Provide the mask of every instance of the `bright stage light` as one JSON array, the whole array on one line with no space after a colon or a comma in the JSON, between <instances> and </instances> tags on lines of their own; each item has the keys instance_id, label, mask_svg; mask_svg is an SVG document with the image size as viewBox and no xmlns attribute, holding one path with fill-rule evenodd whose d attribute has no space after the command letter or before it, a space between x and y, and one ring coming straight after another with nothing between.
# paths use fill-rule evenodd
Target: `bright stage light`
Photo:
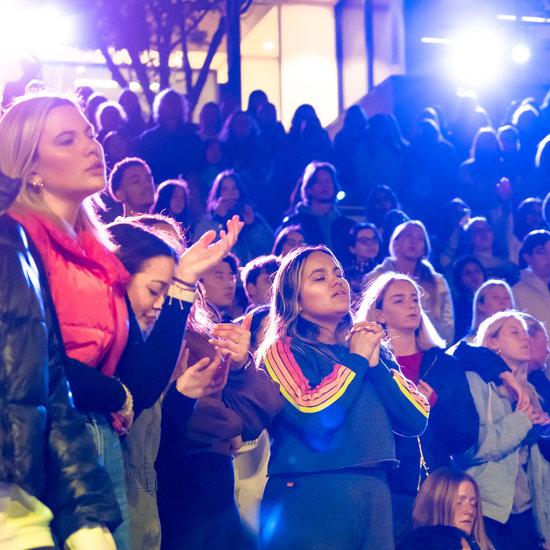
<instances>
[{"instance_id":1,"label":"bright stage light","mask_svg":"<svg viewBox=\"0 0 550 550\"><path fill-rule=\"evenodd\" d=\"M49 49L70 44L75 36L75 31L73 21L54 6L45 6L30 10L17 9L14 4L0 4L0 50L15 52L24 51L38 56Z\"/></svg>"},{"instance_id":2,"label":"bright stage light","mask_svg":"<svg viewBox=\"0 0 550 550\"><path fill-rule=\"evenodd\" d=\"M531 52L528 46L524 44L520 43L515 46L512 51L512 58L515 63L522 64L528 62L531 56Z\"/></svg>"},{"instance_id":3,"label":"bright stage light","mask_svg":"<svg viewBox=\"0 0 550 550\"><path fill-rule=\"evenodd\" d=\"M337 201L342 201L346 196L346 195L345 191L342 190L337 193L336 198Z\"/></svg>"},{"instance_id":4,"label":"bright stage light","mask_svg":"<svg viewBox=\"0 0 550 550\"><path fill-rule=\"evenodd\" d=\"M493 83L501 76L502 66L502 38L494 31L490 29L471 29L457 38L453 45L448 64L448 71L456 82L462 86L475 88Z\"/></svg>"}]
</instances>

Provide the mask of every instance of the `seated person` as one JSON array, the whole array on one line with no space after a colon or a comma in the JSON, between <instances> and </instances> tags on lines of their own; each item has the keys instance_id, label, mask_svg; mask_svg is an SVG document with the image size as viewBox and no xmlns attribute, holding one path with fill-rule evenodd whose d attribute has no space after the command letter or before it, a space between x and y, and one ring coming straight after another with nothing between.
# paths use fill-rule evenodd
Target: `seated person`
<instances>
[{"instance_id":1,"label":"seated person","mask_svg":"<svg viewBox=\"0 0 550 550\"><path fill-rule=\"evenodd\" d=\"M363 288L362 281L365 275L369 273L374 267L380 263L381 237L379 232L375 225L371 223L357 223L351 229L349 235L349 250L352 255L350 262L344 268L346 278L350 284L352 292L356 295L360 294Z\"/></svg>"},{"instance_id":2,"label":"seated person","mask_svg":"<svg viewBox=\"0 0 550 550\"><path fill-rule=\"evenodd\" d=\"M243 287L249 302L249 309L269 303L271 299L271 292L273 276L278 269L280 263L278 257L271 255L260 256L248 262L241 271L241 279Z\"/></svg>"},{"instance_id":3,"label":"seated person","mask_svg":"<svg viewBox=\"0 0 550 550\"><path fill-rule=\"evenodd\" d=\"M306 244L303 229L298 225L291 225L285 227L277 234L272 251L272 254L276 256L283 257L291 251L298 247Z\"/></svg>"},{"instance_id":4,"label":"seated person","mask_svg":"<svg viewBox=\"0 0 550 550\"><path fill-rule=\"evenodd\" d=\"M229 322L242 314L244 309L241 304L237 296L237 283L239 271L239 263L236 257L230 254L213 267L203 274L200 281L204 287L207 303L214 306L219 314L221 322Z\"/></svg>"},{"instance_id":5,"label":"seated person","mask_svg":"<svg viewBox=\"0 0 550 550\"><path fill-rule=\"evenodd\" d=\"M129 157L118 163L114 167L109 178L108 187L111 198L122 205L124 217L136 214L145 213L149 213L154 203L155 197L155 187L151 171L146 162L141 159L133 157Z\"/></svg>"},{"instance_id":6,"label":"seated person","mask_svg":"<svg viewBox=\"0 0 550 550\"><path fill-rule=\"evenodd\" d=\"M485 530L481 506L481 500L478 485L472 477L459 469L443 467L435 470L429 475L422 485L415 501L412 513L412 525L415 530L425 527L434 526L448 526L460 530L472 548L482 550L492 550L492 545L487 536Z\"/></svg>"}]
</instances>

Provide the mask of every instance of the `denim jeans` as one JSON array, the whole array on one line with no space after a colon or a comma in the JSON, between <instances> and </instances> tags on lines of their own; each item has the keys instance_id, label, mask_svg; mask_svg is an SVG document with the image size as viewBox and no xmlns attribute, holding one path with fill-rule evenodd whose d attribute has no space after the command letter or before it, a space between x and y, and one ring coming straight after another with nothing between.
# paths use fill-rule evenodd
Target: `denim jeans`
<instances>
[{"instance_id":1,"label":"denim jeans","mask_svg":"<svg viewBox=\"0 0 550 550\"><path fill-rule=\"evenodd\" d=\"M100 462L110 476L113 486L115 495L121 511L123 521L113 534L117 546L117 550L130 550L130 538L129 515L128 499L126 489L124 465L120 441L118 436L109 423L104 415L97 413L88 413L87 418L87 425L92 435L98 451Z\"/></svg>"}]
</instances>

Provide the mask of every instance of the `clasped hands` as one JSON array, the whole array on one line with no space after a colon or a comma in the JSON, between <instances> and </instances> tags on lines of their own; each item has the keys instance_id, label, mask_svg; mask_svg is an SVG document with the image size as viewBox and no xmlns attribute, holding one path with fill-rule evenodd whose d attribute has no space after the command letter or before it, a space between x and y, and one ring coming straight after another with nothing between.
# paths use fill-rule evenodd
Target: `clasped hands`
<instances>
[{"instance_id":1,"label":"clasped hands","mask_svg":"<svg viewBox=\"0 0 550 550\"><path fill-rule=\"evenodd\" d=\"M370 321L363 321L353 325L345 338L350 342L350 351L364 357L369 363L369 367L375 367L379 362L380 346L382 341L386 336L386 332L378 323Z\"/></svg>"}]
</instances>

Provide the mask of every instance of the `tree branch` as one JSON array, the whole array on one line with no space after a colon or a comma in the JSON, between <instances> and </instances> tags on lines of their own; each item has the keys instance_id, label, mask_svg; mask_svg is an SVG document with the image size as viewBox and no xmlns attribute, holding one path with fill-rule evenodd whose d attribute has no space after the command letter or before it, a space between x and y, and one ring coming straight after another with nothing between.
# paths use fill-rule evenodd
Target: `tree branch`
<instances>
[{"instance_id":1,"label":"tree branch","mask_svg":"<svg viewBox=\"0 0 550 550\"><path fill-rule=\"evenodd\" d=\"M191 113L193 113L201 94L207 78L213 58L220 45L226 30L226 22L225 17L221 16L219 23L210 43L205 60L200 70L196 83L191 89L188 86L188 95Z\"/></svg>"},{"instance_id":2,"label":"tree branch","mask_svg":"<svg viewBox=\"0 0 550 550\"><path fill-rule=\"evenodd\" d=\"M106 62L107 67L111 73L112 77L122 89L128 87L128 83L122 74L118 65L116 65L107 47L103 43L99 49L104 57Z\"/></svg>"}]
</instances>

